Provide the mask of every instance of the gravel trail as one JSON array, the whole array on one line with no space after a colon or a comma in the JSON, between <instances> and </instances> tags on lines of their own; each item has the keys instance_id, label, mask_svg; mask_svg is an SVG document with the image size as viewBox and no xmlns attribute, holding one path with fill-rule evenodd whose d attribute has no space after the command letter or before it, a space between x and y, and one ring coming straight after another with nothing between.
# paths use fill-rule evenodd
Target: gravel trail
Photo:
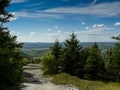
<instances>
[{"instance_id":1,"label":"gravel trail","mask_svg":"<svg viewBox=\"0 0 120 90\"><path fill-rule=\"evenodd\" d=\"M45 78L40 75L41 71L39 68L39 64L29 64L26 66L24 66L25 70L24 69L24 74L26 77L27 81L21 84L21 90L79 90L76 88L71 86L57 85L52 84L48 78Z\"/></svg>"}]
</instances>

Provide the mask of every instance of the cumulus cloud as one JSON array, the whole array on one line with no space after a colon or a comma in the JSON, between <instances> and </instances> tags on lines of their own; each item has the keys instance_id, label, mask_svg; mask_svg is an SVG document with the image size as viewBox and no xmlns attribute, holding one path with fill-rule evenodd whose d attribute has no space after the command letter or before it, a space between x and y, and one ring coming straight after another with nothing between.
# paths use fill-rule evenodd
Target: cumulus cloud
<instances>
[{"instance_id":1,"label":"cumulus cloud","mask_svg":"<svg viewBox=\"0 0 120 90\"><path fill-rule=\"evenodd\" d=\"M91 27L93 28L91 28L87 31L88 33L91 32L96 32L101 31L114 29L112 28L105 27L107 26L103 24L95 24Z\"/></svg>"},{"instance_id":2,"label":"cumulus cloud","mask_svg":"<svg viewBox=\"0 0 120 90\"><path fill-rule=\"evenodd\" d=\"M34 36L38 34L36 32L32 32L31 31L30 36Z\"/></svg>"},{"instance_id":3,"label":"cumulus cloud","mask_svg":"<svg viewBox=\"0 0 120 90\"><path fill-rule=\"evenodd\" d=\"M94 29L104 28L107 27L103 24L95 24L91 27Z\"/></svg>"},{"instance_id":4,"label":"cumulus cloud","mask_svg":"<svg viewBox=\"0 0 120 90\"><path fill-rule=\"evenodd\" d=\"M116 26L120 26L120 22L117 22L113 25Z\"/></svg>"},{"instance_id":5,"label":"cumulus cloud","mask_svg":"<svg viewBox=\"0 0 120 90\"><path fill-rule=\"evenodd\" d=\"M83 14L88 15L99 16L104 17L102 16L107 17L108 17L120 15L120 10L118 10L119 6L120 6L120 2L111 2L107 3L104 3L91 5L86 7L62 7L49 9L44 11L44 12L55 13L61 13L68 14L66 13L75 14L82 14L85 15Z\"/></svg>"}]
</instances>

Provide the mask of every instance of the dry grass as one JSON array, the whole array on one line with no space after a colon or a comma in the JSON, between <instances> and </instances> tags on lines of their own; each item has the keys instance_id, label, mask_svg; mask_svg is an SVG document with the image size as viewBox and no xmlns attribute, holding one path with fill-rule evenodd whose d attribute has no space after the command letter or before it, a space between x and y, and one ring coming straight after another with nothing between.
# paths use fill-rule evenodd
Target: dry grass
<instances>
[{"instance_id":1,"label":"dry grass","mask_svg":"<svg viewBox=\"0 0 120 90\"><path fill-rule=\"evenodd\" d=\"M79 79L78 77L74 76L70 76L69 74L63 73L61 74L57 74L59 75L52 76L52 82L55 84L60 84L65 85L69 84L72 85L70 84L74 85L80 89L78 90L120 90L120 83L116 83L110 82L111 83L106 83L99 81L91 81Z\"/></svg>"}]
</instances>

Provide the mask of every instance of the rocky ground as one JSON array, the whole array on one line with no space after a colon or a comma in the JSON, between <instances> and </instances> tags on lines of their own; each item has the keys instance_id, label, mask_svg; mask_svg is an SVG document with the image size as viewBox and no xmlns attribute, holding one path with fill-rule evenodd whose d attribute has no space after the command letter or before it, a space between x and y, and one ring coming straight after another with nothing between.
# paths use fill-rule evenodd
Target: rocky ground
<instances>
[{"instance_id":1,"label":"rocky ground","mask_svg":"<svg viewBox=\"0 0 120 90\"><path fill-rule=\"evenodd\" d=\"M21 90L78 90L78 89L72 86L64 85L66 86L62 85L56 85L52 84L48 78L45 78L40 75L41 71L42 72L39 68L39 64L29 64L26 66L24 66L25 70L24 69L24 74L26 78L26 82L22 83L21 86Z\"/></svg>"}]
</instances>

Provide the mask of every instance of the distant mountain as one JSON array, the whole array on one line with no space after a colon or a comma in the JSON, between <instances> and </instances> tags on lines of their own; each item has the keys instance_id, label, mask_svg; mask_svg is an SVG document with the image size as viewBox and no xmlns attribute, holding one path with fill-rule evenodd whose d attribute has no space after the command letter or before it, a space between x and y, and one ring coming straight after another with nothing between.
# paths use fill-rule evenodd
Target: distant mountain
<instances>
[{"instance_id":1,"label":"distant mountain","mask_svg":"<svg viewBox=\"0 0 120 90\"><path fill-rule=\"evenodd\" d=\"M102 50L114 47L115 42L97 42L98 45L101 50ZM83 42L80 44L84 47L82 48L91 46L95 43L93 42Z\"/></svg>"},{"instance_id":2,"label":"distant mountain","mask_svg":"<svg viewBox=\"0 0 120 90\"><path fill-rule=\"evenodd\" d=\"M48 48L52 47L54 43L40 43L42 42L32 43L34 42L29 43L25 42L23 46L23 48ZM114 46L115 42L97 42L97 43L101 50L102 49L103 51L103 49L112 48ZM81 42L80 44L84 47L82 48L87 47L88 47L94 44L94 42ZM60 44L64 46L64 44L62 43Z\"/></svg>"},{"instance_id":3,"label":"distant mountain","mask_svg":"<svg viewBox=\"0 0 120 90\"><path fill-rule=\"evenodd\" d=\"M55 44L53 43L43 43L39 42L41 43L37 42L39 43L34 43L30 42L32 43L24 43L24 45L21 51L22 51L23 56L30 58L38 58L44 53L48 52L50 50L50 46L51 47ZM109 48L115 47L114 46L115 43L113 42L97 42L98 45L101 50L104 51ZM80 43L83 47L84 48L89 47L93 45L95 43L91 42L82 42ZM64 48L64 44L62 43L61 44Z\"/></svg>"},{"instance_id":4,"label":"distant mountain","mask_svg":"<svg viewBox=\"0 0 120 90\"><path fill-rule=\"evenodd\" d=\"M38 43L29 42L31 43L25 42L23 46L23 48L48 48L54 45L52 44L54 43L45 43L37 42Z\"/></svg>"}]
</instances>

